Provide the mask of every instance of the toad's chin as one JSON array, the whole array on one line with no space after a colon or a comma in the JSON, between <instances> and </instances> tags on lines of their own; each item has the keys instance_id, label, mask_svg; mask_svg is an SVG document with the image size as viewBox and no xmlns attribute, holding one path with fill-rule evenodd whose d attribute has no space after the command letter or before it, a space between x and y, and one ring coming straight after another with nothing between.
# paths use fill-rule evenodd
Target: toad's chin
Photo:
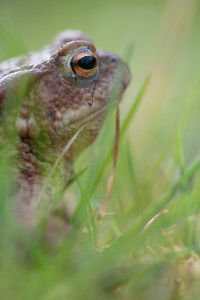
<instances>
[{"instance_id":1,"label":"toad's chin","mask_svg":"<svg viewBox=\"0 0 200 300\"><path fill-rule=\"evenodd\" d=\"M103 105L99 103L100 104L94 104L94 105L90 107L86 106L85 105L76 110L69 110L64 114L62 122L64 126L69 127L73 126L74 125L79 124L80 126L94 119L98 116L102 114L104 114L107 109L107 104Z\"/></svg>"},{"instance_id":2,"label":"toad's chin","mask_svg":"<svg viewBox=\"0 0 200 300\"><path fill-rule=\"evenodd\" d=\"M120 92L113 96L117 100L113 101L110 99L104 101L100 101L96 103L93 103L91 106L87 104L81 106L76 110L70 109L65 112L63 116L62 123L65 127L73 127L77 124L82 125L93 120L101 115L105 115L106 111L107 111L111 108L116 106L116 103L120 102L123 92L122 90L120 94Z\"/></svg>"}]
</instances>

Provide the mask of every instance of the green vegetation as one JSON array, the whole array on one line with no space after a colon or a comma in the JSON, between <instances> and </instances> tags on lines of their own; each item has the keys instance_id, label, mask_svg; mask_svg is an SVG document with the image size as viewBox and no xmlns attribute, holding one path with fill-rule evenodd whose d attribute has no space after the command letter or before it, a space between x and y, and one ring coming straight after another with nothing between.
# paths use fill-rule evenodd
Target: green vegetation
<instances>
[{"instance_id":1,"label":"green vegetation","mask_svg":"<svg viewBox=\"0 0 200 300\"><path fill-rule=\"evenodd\" d=\"M101 212L106 196L106 188L112 168L112 150L115 133L115 111L109 113L101 133L95 143L80 155L75 163L75 175L83 171L66 190L65 197L74 210L70 224L70 233L55 249L50 248L42 237L41 228L32 237L19 230L13 220L11 211L12 201L12 184L10 169L13 152L4 147L0 158L0 299L11 300L66 300L93 299L154 300L199 299L200 285L200 191L199 187L200 175L199 136L200 124L199 120L200 112L200 42L199 38L200 18L200 7L198 1L192 0L129 0L121 1L117 0L93 2L89 0L76 2L36 0L32 2L21 0L15 1L1 0L0 5L0 61L37 49L46 44L57 32L70 28L79 28L93 37L97 46L116 53L128 61L132 72L132 82L120 105L121 117L121 133L115 178L106 214L102 216ZM13 107L7 107L8 112Z\"/></svg>"}]
</instances>

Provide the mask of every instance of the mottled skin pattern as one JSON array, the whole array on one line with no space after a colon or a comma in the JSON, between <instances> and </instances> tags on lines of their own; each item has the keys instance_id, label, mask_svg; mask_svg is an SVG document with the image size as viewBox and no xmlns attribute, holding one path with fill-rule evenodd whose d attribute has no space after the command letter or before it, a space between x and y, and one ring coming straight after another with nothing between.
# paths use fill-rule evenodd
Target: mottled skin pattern
<instances>
[{"instance_id":1,"label":"mottled skin pattern","mask_svg":"<svg viewBox=\"0 0 200 300\"><path fill-rule=\"evenodd\" d=\"M78 31L65 31L60 34L47 46L38 52L30 53L26 56L12 59L0 64L0 115L2 115L7 93L9 89L14 93L20 85L21 79L25 77L27 86L25 95L23 97L21 104L20 114L15 122L19 137L19 158L18 162L19 176L19 194L17 202L19 219L27 219L20 216L27 214L27 218L32 217L32 211L30 216L30 208L34 202L40 186L42 175L48 167L51 169L57 158L70 139L83 124L87 124L83 130L67 152L64 160L69 163L73 161L75 156L88 145L92 143L97 136L104 120L106 109L111 101L119 101L123 93L129 82L130 77L128 68L119 58L112 54L100 50L96 50L89 37ZM89 78L84 74L82 77L75 73L70 64L71 59L78 49L81 51L90 51L97 59L97 64L96 69L87 72L94 72ZM27 221L22 221L27 227ZM61 186L65 180L64 177Z\"/></svg>"}]
</instances>

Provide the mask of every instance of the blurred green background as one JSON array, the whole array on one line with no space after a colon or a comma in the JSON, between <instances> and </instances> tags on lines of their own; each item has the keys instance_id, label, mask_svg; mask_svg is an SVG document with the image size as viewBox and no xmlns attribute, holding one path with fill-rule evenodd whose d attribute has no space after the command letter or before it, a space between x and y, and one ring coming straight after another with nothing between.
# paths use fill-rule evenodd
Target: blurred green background
<instances>
[{"instance_id":1,"label":"blurred green background","mask_svg":"<svg viewBox=\"0 0 200 300\"><path fill-rule=\"evenodd\" d=\"M150 74L150 81L146 92L125 136L121 140L114 186L108 211L115 214L105 218L101 225L93 228L97 236L97 243L88 238L86 229L82 230L87 238L78 235L76 230L71 242L66 241L65 249L53 256L41 252L40 245L34 243L29 246L33 262L30 268L19 267L11 279L19 287L18 299L67 299L68 289L72 289L78 296L72 299L115 299L115 292L111 295L104 290L106 283L119 285L118 280L129 282L117 299L132 299L132 293L138 294L138 299L179 299L176 295L172 298L162 291L165 284L158 284L163 267L165 270L164 277L168 270L170 258L166 253L175 251L176 242L185 251L198 245L199 235L192 223L185 222L189 216L196 217L199 213L199 175L194 183L194 189L187 191L184 186L179 194L169 199L173 202L169 205L170 213L162 223L151 231L150 235L141 239L141 229L137 222L137 217L142 215L145 208L154 203L158 196L168 190L180 175L185 180L185 166L199 154L200 142L199 134L200 128L200 0L136 0L86 1L0 0L0 61L39 49L48 43L58 32L68 29L80 29L92 37L97 47L116 53L125 60L128 60L130 47L134 46L133 54L129 62L132 75L131 83L120 106L122 122L125 118L146 76ZM89 166L88 170L68 192L67 197L77 204L80 199L86 197L100 166L111 146L114 135L114 123L108 121L109 130L105 129L95 144L79 157L75 165L77 172L84 166ZM97 204L102 205L105 198L106 188L111 166L109 164L92 196L87 196L94 210ZM121 237L123 230L133 223L132 239L125 239L121 254L115 246L108 256L96 255L116 237ZM9 287L7 269L2 271L5 282L4 299L13 299L13 295ZM128 257L123 256L126 251L133 243L135 248ZM126 265L135 265L131 270L132 275L123 271ZM165 228L171 235L167 240L160 228ZM20 276L27 285L26 290L20 282ZM150 293L145 294L145 288L150 283ZM90 290L87 286L95 279ZM121 271L115 273L116 264ZM153 265L147 265L145 261L151 261ZM178 266L175 273L181 273ZM51 263L57 271L55 272L51 267ZM94 246L100 248L94 252ZM66 270L61 269L66 263ZM158 213L156 206L154 216ZM109 265L108 273L104 272ZM25 291L27 296L21 297ZM186 299L200 299L195 297Z\"/></svg>"}]
</instances>

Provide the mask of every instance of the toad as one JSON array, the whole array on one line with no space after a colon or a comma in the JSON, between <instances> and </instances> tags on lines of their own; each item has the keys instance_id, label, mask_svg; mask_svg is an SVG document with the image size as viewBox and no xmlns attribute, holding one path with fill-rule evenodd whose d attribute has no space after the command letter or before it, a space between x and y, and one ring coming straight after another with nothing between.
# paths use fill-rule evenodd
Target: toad
<instances>
[{"instance_id":1,"label":"toad","mask_svg":"<svg viewBox=\"0 0 200 300\"><path fill-rule=\"evenodd\" d=\"M53 204L56 187L63 187L74 159L84 148L92 143L98 135L104 121L106 112L110 105L119 101L130 80L129 69L121 59L113 54L95 48L89 37L80 31L68 30L57 35L51 43L38 52L31 52L24 56L11 59L0 64L0 114L2 138L6 136L5 128L12 128L17 141L17 160L15 168L17 176L17 194L15 201L15 207L17 219L23 226L32 228L36 222L36 212L39 206L43 206L44 210L48 211L49 202ZM63 151L73 138L78 133L68 149L65 153ZM44 184L44 178L48 178L48 174L52 175L48 182ZM50 173L54 167L55 174Z\"/></svg>"}]
</instances>

